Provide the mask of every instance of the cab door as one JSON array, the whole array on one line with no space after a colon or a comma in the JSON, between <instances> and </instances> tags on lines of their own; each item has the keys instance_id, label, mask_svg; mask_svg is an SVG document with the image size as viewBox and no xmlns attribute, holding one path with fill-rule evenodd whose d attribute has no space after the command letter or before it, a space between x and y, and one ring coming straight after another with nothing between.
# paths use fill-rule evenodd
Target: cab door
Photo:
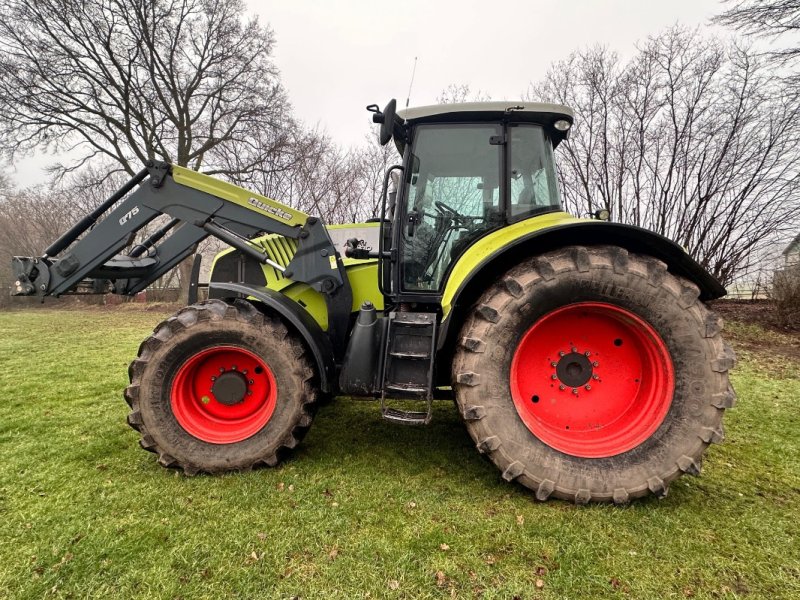
<instances>
[{"instance_id":1,"label":"cab door","mask_svg":"<svg viewBox=\"0 0 800 600\"><path fill-rule=\"evenodd\" d=\"M503 127L499 124L476 123L472 124L440 124L420 125L415 128L413 142L406 163L403 192L400 199L400 225L396 234L399 262L396 269L395 287L406 300L435 301L439 296L450 265L474 240L505 222L503 169Z\"/></svg>"}]
</instances>

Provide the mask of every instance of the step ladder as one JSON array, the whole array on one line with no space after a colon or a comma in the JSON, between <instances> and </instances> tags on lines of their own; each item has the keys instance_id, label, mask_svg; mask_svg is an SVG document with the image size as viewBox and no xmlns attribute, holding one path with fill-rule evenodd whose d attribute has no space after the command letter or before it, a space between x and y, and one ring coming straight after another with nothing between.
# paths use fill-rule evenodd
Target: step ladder
<instances>
[{"instance_id":1,"label":"step ladder","mask_svg":"<svg viewBox=\"0 0 800 600\"><path fill-rule=\"evenodd\" d=\"M384 359L381 380L381 411L384 419L405 425L424 425L431 422L433 390L433 371L437 326L436 313L408 312L390 312L384 350ZM403 410L387 406L387 397L402 400L414 400L425 401L425 411Z\"/></svg>"}]
</instances>

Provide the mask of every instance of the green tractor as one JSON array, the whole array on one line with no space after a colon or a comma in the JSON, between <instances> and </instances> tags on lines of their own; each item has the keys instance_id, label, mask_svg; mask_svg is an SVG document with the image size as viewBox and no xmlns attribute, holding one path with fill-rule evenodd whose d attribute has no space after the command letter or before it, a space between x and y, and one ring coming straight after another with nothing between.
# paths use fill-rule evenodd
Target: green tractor
<instances>
[{"instance_id":1,"label":"green tractor","mask_svg":"<svg viewBox=\"0 0 800 600\"><path fill-rule=\"evenodd\" d=\"M552 151L568 136L574 118L570 108L553 104L497 102L436 105L397 111L393 100L383 109L370 105L383 145L393 141L400 155L385 175L381 216L368 223L334 226L246 189L165 162L151 162L126 185L37 257L14 257L15 295L57 295L79 291L136 294L194 252L199 242L212 235L231 247L214 258L207 301L192 302L156 327L129 368L129 424L141 434L141 447L157 454L159 463L194 475L275 465L303 439L321 399L339 394L379 399L383 418L404 425L427 425L433 398L453 398L478 451L494 462L504 478L530 488L538 499L623 503L650 494L665 496L672 481L683 473L698 474L704 449L723 438L722 416L736 400L727 375L736 360L720 334L723 323L703 303L726 294L724 288L674 242L644 229L607 222L607 213L580 220L562 211ZM131 248L132 236L150 223L151 235ZM153 220L166 214L169 220L153 231ZM197 291L198 255L192 288Z\"/></svg>"}]
</instances>

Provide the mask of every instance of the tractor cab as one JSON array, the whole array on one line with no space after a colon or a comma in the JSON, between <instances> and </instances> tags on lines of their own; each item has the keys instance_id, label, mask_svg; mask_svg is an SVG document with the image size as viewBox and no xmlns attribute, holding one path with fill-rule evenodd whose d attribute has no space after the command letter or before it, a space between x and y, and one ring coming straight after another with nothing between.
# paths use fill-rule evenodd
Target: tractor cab
<instances>
[{"instance_id":1,"label":"tractor cab","mask_svg":"<svg viewBox=\"0 0 800 600\"><path fill-rule=\"evenodd\" d=\"M391 168L400 174L394 201L385 208L384 233L381 237L390 248L381 257L390 264L384 267L384 293L397 302L438 302L450 269L462 254L478 239L511 223L561 209L552 150L566 137L573 120L572 110L560 105L518 102L465 103L427 106L396 111L393 99L382 112L372 105L373 119L381 124L381 143L394 141L403 158L402 164Z\"/></svg>"}]
</instances>

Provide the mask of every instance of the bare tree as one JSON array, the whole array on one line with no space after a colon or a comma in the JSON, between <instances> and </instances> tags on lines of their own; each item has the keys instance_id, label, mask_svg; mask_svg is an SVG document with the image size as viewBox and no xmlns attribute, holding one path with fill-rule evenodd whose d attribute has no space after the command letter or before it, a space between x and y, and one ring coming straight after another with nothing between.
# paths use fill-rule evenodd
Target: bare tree
<instances>
[{"instance_id":1,"label":"bare tree","mask_svg":"<svg viewBox=\"0 0 800 600\"><path fill-rule=\"evenodd\" d=\"M380 217L381 207L381 200L384 178L388 168L393 164L399 163L401 158L394 144L380 145L376 135L371 134L366 137L364 144L355 151L353 158L359 177L359 191L358 210L351 213L352 221Z\"/></svg>"},{"instance_id":2,"label":"bare tree","mask_svg":"<svg viewBox=\"0 0 800 600\"><path fill-rule=\"evenodd\" d=\"M271 57L274 41L273 32L253 18L245 21L243 0L85 0L77 3L60 0L6 0L0 8L0 149L10 158L37 150L69 153L77 159L51 168L58 178L101 159L114 165L104 176L119 170L132 176L146 160L158 158L212 174L231 176L264 168L265 157L280 152L291 142L294 128L290 108Z\"/></svg>"},{"instance_id":3,"label":"bare tree","mask_svg":"<svg viewBox=\"0 0 800 600\"><path fill-rule=\"evenodd\" d=\"M491 100L490 95L480 90L473 92L469 84L449 84L440 94L435 101L440 104L446 104L468 102L478 102Z\"/></svg>"},{"instance_id":4,"label":"bare tree","mask_svg":"<svg viewBox=\"0 0 800 600\"><path fill-rule=\"evenodd\" d=\"M256 19L243 22L244 3L240 0L88 0L68 3L59 0L7 0L0 13L0 143L10 155L35 149L74 150L81 156L73 165L58 165L61 173L75 168L97 156L109 158L131 175L148 159L161 158L180 165L225 174L224 147L237 142L247 145L259 138L261 156L265 139L280 147L288 113L288 104L270 57L275 39L270 29L261 26ZM246 162L236 166L246 170ZM240 158L247 153L240 147Z\"/></svg>"},{"instance_id":5,"label":"bare tree","mask_svg":"<svg viewBox=\"0 0 800 600\"><path fill-rule=\"evenodd\" d=\"M771 50L766 53L776 64L795 68L789 78L792 83L800 83L800 74L796 69L800 60L800 0L721 0L728 8L714 19L715 22L732 28L746 35L769 40L780 44L789 43L777 49Z\"/></svg>"},{"instance_id":6,"label":"bare tree","mask_svg":"<svg viewBox=\"0 0 800 600\"><path fill-rule=\"evenodd\" d=\"M19 190L13 188L5 177L0 177L0 297L0 306L8 301L11 287L11 258L15 255L26 255L35 256L41 253L42 249L73 223L74 215L67 202L58 197L53 201L44 186Z\"/></svg>"},{"instance_id":7,"label":"bare tree","mask_svg":"<svg viewBox=\"0 0 800 600\"><path fill-rule=\"evenodd\" d=\"M12 184L11 179L4 173L0 171L0 202L5 202L13 193L14 188Z\"/></svg>"},{"instance_id":8,"label":"bare tree","mask_svg":"<svg viewBox=\"0 0 800 600\"><path fill-rule=\"evenodd\" d=\"M576 53L552 67L545 81L530 88L529 97L563 103L575 108L578 116L574 130L562 153L561 176L566 205L573 211L581 214L602 207L611 209L617 220L649 228L675 239L726 285L749 270L753 261L800 223L800 128L798 122L800 107L751 51L735 44L725 45L679 26L642 43L636 56L624 64L608 49L596 48Z\"/></svg>"},{"instance_id":9,"label":"bare tree","mask_svg":"<svg viewBox=\"0 0 800 600\"><path fill-rule=\"evenodd\" d=\"M369 135L361 146L347 149L338 146L324 134L318 131L300 129L295 132L295 138L282 152L269 155L260 169L233 178L240 184L260 191L269 197L276 198L310 214L321 216L328 223L355 222L378 216L380 211L380 197L385 172L389 165L400 160L395 145L380 146L375 135Z\"/></svg>"}]
</instances>

